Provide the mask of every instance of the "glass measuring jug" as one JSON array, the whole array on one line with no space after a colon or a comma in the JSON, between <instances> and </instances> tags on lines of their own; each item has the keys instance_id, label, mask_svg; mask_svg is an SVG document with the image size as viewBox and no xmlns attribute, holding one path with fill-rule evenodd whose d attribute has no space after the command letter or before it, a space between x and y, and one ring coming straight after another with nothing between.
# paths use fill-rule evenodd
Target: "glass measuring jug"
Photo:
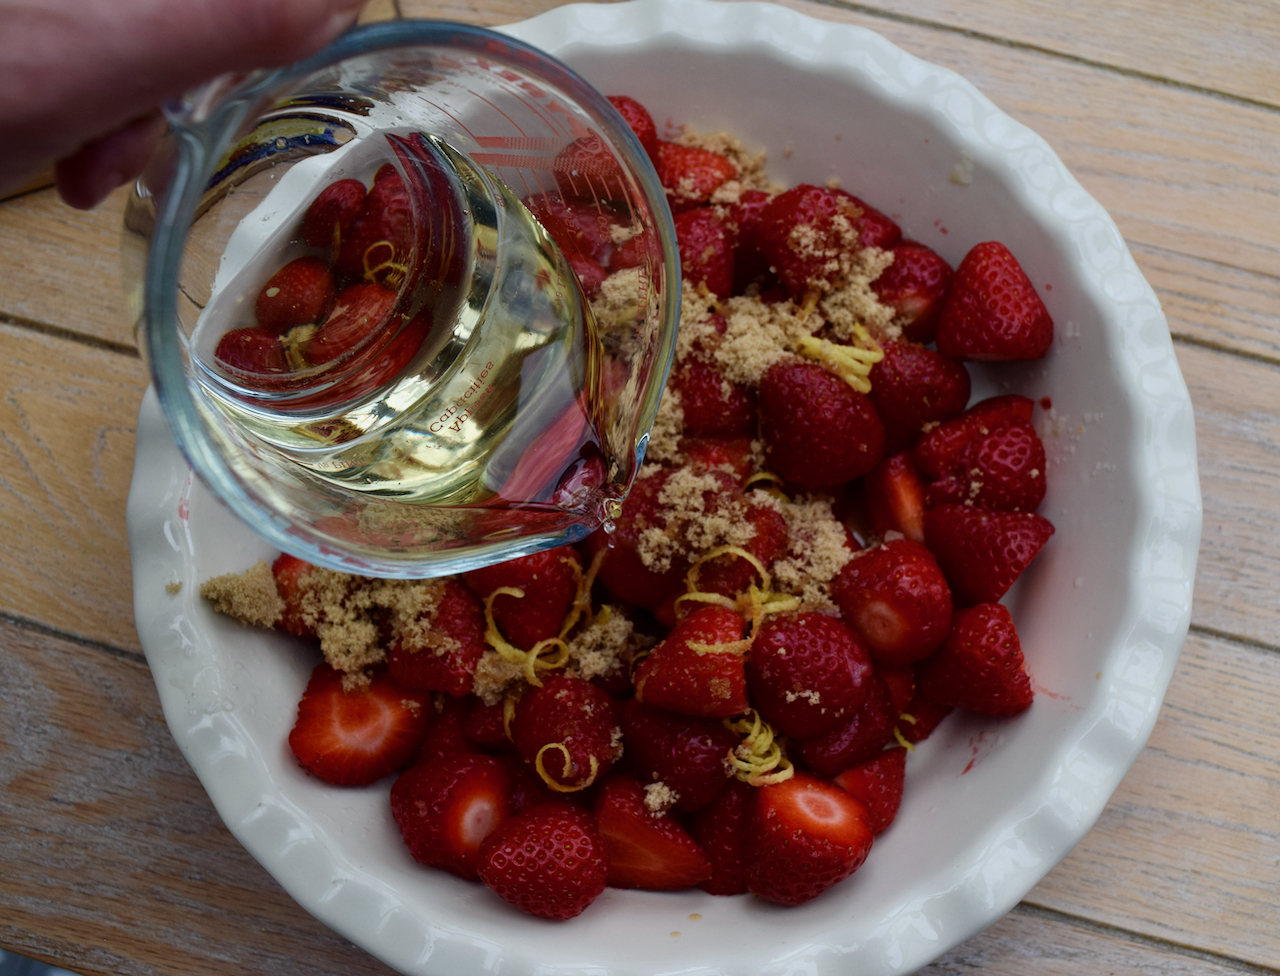
<instances>
[{"instance_id":1,"label":"glass measuring jug","mask_svg":"<svg viewBox=\"0 0 1280 976\"><path fill-rule=\"evenodd\" d=\"M312 59L282 70L212 83L171 110L172 131L126 205L126 241L135 245L139 340L176 441L205 483L257 533L311 562L370 575L416 578L456 572L582 538L616 513L643 456L674 346L680 299L678 254L666 199L645 151L607 100L564 66L527 45L480 28L438 22L402 21L358 28Z\"/></svg>"}]
</instances>

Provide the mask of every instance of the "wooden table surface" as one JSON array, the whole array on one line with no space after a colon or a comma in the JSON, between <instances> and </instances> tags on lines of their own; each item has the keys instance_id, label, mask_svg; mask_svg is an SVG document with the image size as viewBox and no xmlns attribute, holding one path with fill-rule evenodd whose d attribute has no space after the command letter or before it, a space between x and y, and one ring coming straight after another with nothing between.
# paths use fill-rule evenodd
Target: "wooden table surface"
<instances>
[{"instance_id":1,"label":"wooden table surface","mask_svg":"<svg viewBox=\"0 0 1280 976\"><path fill-rule=\"evenodd\" d=\"M1150 742L1086 839L1002 920L923 971L931 974L1280 974L1280 431L1280 3L1275 0L870 0L864 3L786 1L811 16L870 27L910 52L963 73L1003 109L1044 136L1083 184L1112 213L1164 307L1196 411L1205 516L1191 631ZM84 974L388 974L388 968L324 928L293 902L229 834L169 735L134 626L125 520L138 406L148 380L123 310L117 261L122 194L86 214L69 210L46 188L0 203L0 748L0 945ZM557 5L553 0L401 1L403 12L491 25L512 22Z\"/></svg>"}]
</instances>

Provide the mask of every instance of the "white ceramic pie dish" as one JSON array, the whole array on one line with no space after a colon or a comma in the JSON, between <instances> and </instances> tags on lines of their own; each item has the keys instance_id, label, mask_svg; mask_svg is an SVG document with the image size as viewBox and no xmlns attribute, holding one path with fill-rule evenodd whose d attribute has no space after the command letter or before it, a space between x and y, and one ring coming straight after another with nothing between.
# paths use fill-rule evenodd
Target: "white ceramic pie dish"
<instances>
[{"instance_id":1,"label":"white ceramic pie dish","mask_svg":"<svg viewBox=\"0 0 1280 976\"><path fill-rule=\"evenodd\" d=\"M1142 748L1154 723L1188 626L1201 516L1191 407L1159 306L1106 212L1083 191L1041 139L1000 112L957 74L919 61L868 31L816 21L771 5L639 0L628 4L566 6L506 30L561 58L608 94L631 94L658 119L735 132L750 146L768 149L773 177L788 184L834 177L955 263L973 243L998 238L1012 249L1043 293L1058 326L1054 349L1044 362L975 373L975 396L1014 390L1053 402L1041 425L1049 457L1049 493L1042 510L1059 532L1009 597L1038 694L1029 712L1006 722L954 715L910 757L902 812L855 877L803 907L784 910L747 897L607 891L586 913L569 923L548 923L512 910L481 886L417 866L402 845L388 811L389 779L364 789L336 789L302 773L285 742L313 657L286 636L248 630L208 609L196 595L202 580L275 556L192 479L150 392L142 405L128 517L138 628L172 733L231 831L299 903L326 924L403 973L435 976L589 974L908 974L1002 916L1083 837Z\"/></svg>"}]
</instances>

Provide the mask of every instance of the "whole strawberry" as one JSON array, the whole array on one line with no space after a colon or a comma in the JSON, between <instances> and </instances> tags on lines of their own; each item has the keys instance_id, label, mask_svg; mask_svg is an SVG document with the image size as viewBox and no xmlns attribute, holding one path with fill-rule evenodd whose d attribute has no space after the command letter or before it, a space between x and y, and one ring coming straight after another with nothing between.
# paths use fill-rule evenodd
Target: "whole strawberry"
<instances>
[{"instance_id":1,"label":"whole strawberry","mask_svg":"<svg viewBox=\"0 0 1280 976\"><path fill-rule=\"evenodd\" d=\"M1048 520L1034 513L990 511L966 505L945 504L926 510L924 523L926 543L933 553L949 583L956 602L963 605L998 601L1018 578L1054 532L1054 527Z\"/></svg>"},{"instance_id":2,"label":"whole strawberry","mask_svg":"<svg viewBox=\"0 0 1280 976\"><path fill-rule=\"evenodd\" d=\"M558 547L468 572L463 576L467 584L483 601L499 588L518 589L524 594L520 597L504 593L495 597L492 604L493 617L503 635L518 648L529 650L541 640L558 636L577 593L582 558L572 547Z\"/></svg>"},{"instance_id":3,"label":"whole strawberry","mask_svg":"<svg viewBox=\"0 0 1280 976\"><path fill-rule=\"evenodd\" d=\"M854 873L862 865L872 845L873 837L868 811L862 803L838 787L809 774L797 771L790 779L757 789L750 844L751 855L744 874L748 890L765 900L785 905L798 905L811 899Z\"/></svg>"},{"instance_id":4,"label":"whole strawberry","mask_svg":"<svg viewBox=\"0 0 1280 976\"><path fill-rule=\"evenodd\" d=\"M726 157L700 147L665 141L658 141L656 167L661 184L666 190L672 210L676 213L708 203L714 191L726 181L737 177L737 167Z\"/></svg>"},{"instance_id":5,"label":"whole strawberry","mask_svg":"<svg viewBox=\"0 0 1280 976\"><path fill-rule=\"evenodd\" d=\"M950 502L963 503L994 510L1013 511L1033 511L1038 508L1046 493L1046 457L1043 444L1033 426L1025 420L1013 419L1000 424L969 444L954 471L929 486L926 492L926 504L930 506Z\"/></svg>"},{"instance_id":6,"label":"whole strawberry","mask_svg":"<svg viewBox=\"0 0 1280 976\"><path fill-rule=\"evenodd\" d=\"M971 387L969 374L963 365L919 344L907 341L894 340L882 343L884 358L873 366L869 378L871 385L870 398L885 427L887 450L897 451L911 448L920 437L923 426L951 419L963 412L969 399Z\"/></svg>"},{"instance_id":7,"label":"whole strawberry","mask_svg":"<svg viewBox=\"0 0 1280 976\"><path fill-rule=\"evenodd\" d=\"M619 755L621 738L619 706L603 691L582 678L560 675L547 680L540 688L531 688L522 695L515 708L510 733L518 754L557 792L573 792L585 788L607 773Z\"/></svg>"},{"instance_id":8,"label":"whole strawberry","mask_svg":"<svg viewBox=\"0 0 1280 976\"><path fill-rule=\"evenodd\" d=\"M813 611L777 615L766 620L752 645L747 662L748 689L752 704L777 733L801 739L815 737L845 723L864 702L869 692L872 667L870 658L862 642L838 617Z\"/></svg>"},{"instance_id":9,"label":"whole strawberry","mask_svg":"<svg viewBox=\"0 0 1280 976\"><path fill-rule=\"evenodd\" d=\"M712 801L728 783L727 755L739 744L739 737L717 719L684 715L657 708L632 699L622 704L623 747L627 765L644 782L661 781L675 794L674 805L682 811L694 811Z\"/></svg>"},{"instance_id":10,"label":"whole strawberry","mask_svg":"<svg viewBox=\"0 0 1280 976\"><path fill-rule=\"evenodd\" d=\"M712 895L742 894L748 890L743 876L750 857L749 843L756 789L737 779L730 779L726 787L709 803L690 816L686 826L691 837L699 843L712 865L712 875L698 885Z\"/></svg>"},{"instance_id":11,"label":"whole strawberry","mask_svg":"<svg viewBox=\"0 0 1280 976\"><path fill-rule=\"evenodd\" d=\"M800 299L811 289L826 292L838 287L850 269L851 254L860 246L859 237L864 210L857 200L846 193L807 184L801 184L774 197L763 206L754 229L755 242L760 254L777 275L782 285L793 298Z\"/></svg>"},{"instance_id":12,"label":"whole strawberry","mask_svg":"<svg viewBox=\"0 0 1280 976\"><path fill-rule=\"evenodd\" d=\"M1017 260L1005 246L997 242L985 242L974 246L962 260L953 278L938 321L936 339L938 351L951 358L996 361L1032 360L1044 357L1052 344L1053 322L1043 302Z\"/></svg>"},{"instance_id":13,"label":"whole strawberry","mask_svg":"<svg viewBox=\"0 0 1280 976\"><path fill-rule=\"evenodd\" d=\"M329 311L337 294L333 276L327 263L315 257L305 256L296 259L283 266L264 285L255 302L255 315L261 327L278 335L296 326L322 321Z\"/></svg>"},{"instance_id":14,"label":"whole strawberry","mask_svg":"<svg viewBox=\"0 0 1280 976\"><path fill-rule=\"evenodd\" d=\"M919 470L929 480L939 479L962 466L965 453L971 443L984 437L999 425L1012 420L1031 421L1035 403L1029 398L1014 393L988 398L970 407L962 414L933 427L918 443L912 452L912 459Z\"/></svg>"},{"instance_id":15,"label":"whole strawberry","mask_svg":"<svg viewBox=\"0 0 1280 976\"><path fill-rule=\"evenodd\" d=\"M367 191L363 183L354 179L343 179L326 186L308 208L300 228L300 239L309 247L339 249L343 235L347 235L362 211Z\"/></svg>"},{"instance_id":16,"label":"whole strawberry","mask_svg":"<svg viewBox=\"0 0 1280 976\"><path fill-rule=\"evenodd\" d=\"M477 597L456 578L448 578L426 635L395 635L390 641L387 654L388 671L394 680L405 687L419 690L443 692L455 698L472 691L474 670L486 648L484 639L485 623L482 607Z\"/></svg>"},{"instance_id":17,"label":"whole strawberry","mask_svg":"<svg viewBox=\"0 0 1280 976\"><path fill-rule=\"evenodd\" d=\"M684 360L674 371L670 380L670 388L679 394L684 418L684 435L694 437L737 437L754 433L757 425L756 395L753 390L740 384L729 384L708 358L695 353Z\"/></svg>"},{"instance_id":18,"label":"whole strawberry","mask_svg":"<svg viewBox=\"0 0 1280 976\"><path fill-rule=\"evenodd\" d=\"M340 275L390 285L394 280L397 269L407 269L415 242L415 224L408 190L402 177L392 164L386 163L377 171L373 185L363 202L360 214L341 239L334 258L334 268Z\"/></svg>"},{"instance_id":19,"label":"whole strawberry","mask_svg":"<svg viewBox=\"0 0 1280 976\"><path fill-rule=\"evenodd\" d=\"M640 102L629 96L607 96L610 102L628 124L651 159L655 158L657 153L658 138L654 121L647 109Z\"/></svg>"},{"instance_id":20,"label":"whole strawberry","mask_svg":"<svg viewBox=\"0 0 1280 976\"><path fill-rule=\"evenodd\" d=\"M806 766L814 772L824 776L833 776L851 767L872 760L893 738L893 730L898 719L898 714L886 684L877 674L869 680L869 692L861 707L834 730L801 743L800 754Z\"/></svg>"},{"instance_id":21,"label":"whole strawberry","mask_svg":"<svg viewBox=\"0 0 1280 976\"><path fill-rule=\"evenodd\" d=\"M503 900L535 916L560 920L576 917L602 893L605 887L608 864L605 848L589 812L562 800L533 805L512 817L486 838L481 847L478 868L479 878Z\"/></svg>"},{"instance_id":22,"label":"whole strawberry","mask_svg":"<svg viewBox=\"0 0 1280 976\"><path fill-rule=\"evenodd\" d=\"M640 664L635 677L636 700L661 708L687 715L727 718L744 713L748 704L743 651L725 646L742 640L744 633L744 621L738 611L715 605L707 605L683 618Z\"/></svg>"},{"instance_id":23,"label":"whole strawberry","mask_svg":"<svg viewBox=\"0 0 1280 976\"><path fill-rule=\"evenodd\" d=\"M937 702L993 716L1011 716L1031 706L1033 693L1025 667L1024 655L1011 615L1006 607L997 603L985 603L957 612L950 636L937 653L922 664L918 671L918 680L921 692Z\"/></svg>"},{"instance_id":24,"label":"whole strawberry","mask_svg":"<svg viewBox=\"0 0 1280 976\"><path fill-rule=\"evenodd\" d=\"M906 666L932 653L946 637L951 624L952 606L950 589L934 557L923 545L904 538L889 541L863 552L846 564L831 585L831 593L844 618L865 641L877 665L896 668Z\"/></svg>"},{"instance_id":25,"label":"whole strawberry","mask_svg":"<svg viewBox=\"0 0 1280 976\"><path fill-rule=\"evenodd\" d=\"M727 298L732 294L734 281L734 250L730 232L712 207L697 207L675 214L674 223L681 261L682 275L685 281L693 285L704 284L709 291L718 297Z\"/></svg>"},{"instance_id":26,"label":"whole strawberry","mask_svg":"<svg viewBox=\"0 0 1280 976\"><path fill-rule=\"evenodd\" d=\"M859 477L874 468L884 454L885 429L869 398L853 389L839 377L814 363L783 361L772 366L763 377L759 388L761 432L767 446L770 468L785 480L808 489L833 488Z\"/></svg>"},{"instance_id":27,"label":"whole strawberry","mask_svg":"<svg viewBox=\"0 0 1280 976\"><path fill-rule=\"evenodd\" d=\"M306 355L312 364L319 365L335 360L369 340L381 329L396 302L396 293L376 283L358 282L339 292L328 315L306 346Z\"/></svg>"}]
</instances>

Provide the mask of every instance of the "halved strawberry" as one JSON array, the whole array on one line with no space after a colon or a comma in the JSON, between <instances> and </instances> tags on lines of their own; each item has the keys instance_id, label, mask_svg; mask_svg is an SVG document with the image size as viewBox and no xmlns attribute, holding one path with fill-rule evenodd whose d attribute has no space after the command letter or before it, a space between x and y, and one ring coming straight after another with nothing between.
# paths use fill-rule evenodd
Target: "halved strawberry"
<instances>
[{"instance_id":1,"label":"halved strawberry","mask_svg":"<svg viewBox=\"0 0 1280 976\"><path fill-rule=\"evenodd\" d=\"M861 866L872 846L873 836L866 807L842 789L812 775L797 771L790 779L761 787L757 790L751 837L751 857L744 873L748 890L767 901L794 906L808 901L855 872Z\"/></svg>"},{"instance_id":2,"label":"halved strawberry","mask_svg":"<svg viewBox=\"0 0 1280 976\"><path fill-rule=\"evenodd\" d=\"M512 783L507 768L496 758L473 753L447 756L427 764L416 765L398 776L390 791L391 813L410 852L419 863L445 870L462 878L476 879L480 845L490 832L502 824L511 813Z\"/></svg>"},{"instance_id":3,"label":"halved strawberry","mask_svg":"<svg viewBox=\"0 0 1280 976\"><path fill-rule=\"evenodd\" d=\"M427 694L402 688L385 675L375 675L368 685L345 692L342 673L323 663L315 668L300 701L296 722L287 740L299 763L309 772L335 785L366 785L409 763L417 752L425 736L432 708Z\"/></svg>"},{"instance_id":4,"label":"halved strawberry","mask_svg":"<svg viewBox=\"0 0 1280 976\"><path fill-rule=\"evenodd\" d=\"M869 694L873 671L870 657L861 640L836 616L814 612L796 612L771 616L762 626L751 647L746 668L749 695L752 705L777 733L801 739L816 737L845 723L861 706Z\"/></svg>"},{"instance_id":5,"label":"halved strawberry","mask_svg":"<svg viewBox=\"0 0 1280 976\"><path fill-rule=\"evenodd\" d=\"M553 919L574 918L602 893L606 885L607 855L591 813L565 801L552 801L528 807L507 820L487 837L481 847L478 871L481 880L500 897L509 903L536 916Z\"/></svg>"},{"instance_id":6,"label":"halved strawberry","mask_svg":"<svg viewBox=\"0 0 1280 976\"><path fill-rule=\"evenodd\" d=\"M695 207L676 214L674 220L683 279L692 285L705 284L708 291L721 298L727 298L732 294L734 279L734 251L731 234L716 210L710 207Z\"/></svg>"},{"instance_id":7,"label":"halved strawberry","mask_svg":"<svg viewBox=\"0 0 1280 976\"><path fill-rule=\"evenodd\" d=\"M869 693L863 704L843 725L830 732L802 742L800 752L803 761L813 772L826 776L833 776L844 770L874 758L893 737L893 731L898 715L884 681L877 674L869 682Z\"/></svg>"},{"instance_id":8,"label":"halved strawberry","mask_svg":"<svg viewBox=\"0 0 1280 976\"><path fill-rule=\"evenodd\" d=\"M724 156L699 147L658 140L656 167L661 184L666 190L673 213L708 203L716 188L737 176L737 167Z\"/></svg>"},{"instance_id":9,"label":"halved strawberry","mask_svg":"<svg viewBox=\"0 0 1280 976\"><path fill-rule=\"evenodd\" d=\"M760 382L759 393L761 433L768 449L770 468L787 481L808 489L835 487L864 475L882 459L885 440L884 426L869 398L826 369L813 363L784 361L771 366Z\"/></svg>"},{"instance_id":10,"label":"halved strawberry","mask_svg":"<svg viewBox=\"0 0 1280 976\"><path fill-rule=\"evenodd\" d=\"M962 464L964 453L972 442L979 439L1001 424L1016 419L1031 422L1035 402L1021 395L1009 394L988 398L972 406L959 416L941 423L926 433L913 450L912 458L921 473L931 480L942 478Z\"/></svg>"},{"instance_id":11,"label":"halved strawberry","mask_svg":"<svg viewBox=\"0 0 1280 976\"><path fill-rule=\"evenodd\" d=\"M997 242L985 242L974 246L957 267L938 321L936 337L938 352L951 358L975 360L1003 361L1040 359L1047 354L1053 339L1053 322L1041 298L1016 259L1004 245Z\"/></svg>"},{"instance_id":12,"label":"halved strawberry","mask_svg":"<svg viewBox=\"0 0 1280 976\"><path fill-rule=\"evenodd\" d=\"M831 593L845 620L863 638L877 666L903 667L932 654L946 637L951 624L952 608L950 589L933 555L921 544L904 538L890 541L861 553L845 565L831 585Z\"/></svg>"},{"instance_id":13,"label":"halved strawberry","mask_svg":"<svg viewBox=\"0 0 1280 976\"><path fill-rule=\"evenodd\" d=\"M541 640L558 636L577 593L582 559L576 550L567 546L543 551L465 573L464 578L468 586L484 601L498 588L513 588L523 591L523 598L501 593L493 600L492 609L494 619L504 636L518 648L529 650Z\"/></svg>"},{"instance_id":14,"label":"halved strawberry","mask_svg":"<svg viewBox=\"0 0 1280 976\"><path fill-rule=\"evenodd\" d=\"M998 601L1023 572L1055 531L1048 519L1031 512L997 512L964 505L944 504L925 511L926 544L937 560L952 589L953 597L961 606Z\"/></svg>"},{"instance_id":15,"label":"halved strawberry","mask_svg":"<svg viewBox=\"0 0 1280 976\"><path fill-rule=\"evenodd\" d=\"M472 691L474 670L486 648L484 637L486 627L482 607L476 596L456 578L446 578L444 590L425 638L420 641L403 635L392 638L387 651L388 671L392 678L405 687L427 691L440 691L456 698Z\"/></svg>"},{"instance_id":16,"label":"halved strawberry","mask_svg":"<svg viewBox=\"0 0 1280 976\"><path fill-rule=\"evenodd\" d=\"M306 355L312 364L320 365L331 361L362 344L380 330L396 302L397 293L376 283L359 282L344 289L339 293L328 316L306 346Z\"/></svg>"},{"instance_id":17,"label":"halved strawberry","mask_svg":"<svg viewBox=\"0 0 1280 976\"><path fill-rule=\"evenodd\" d=\"M904 788L906 749L900 746L887 749L874 759L835 776L833 782L864 804L868 813L868 823L874 835L882 833L893 821L900 806Z\"/></svg>"},{"instance_id":18,"label":"halved strawberry","mask_svg":"<svg viewBox=\"0 0 1280 976\"><path fill-rule=\"evenodd\" d=\"M923 542L924 495L925 488L908 453L899 453L888 457L867 474L864 480L864 492L873 532L883 536L886 532L895 531L915 542Z\"/></svg>"},{"instance_id":19,"label":"halved strawberry","mask_svg":"<svg viewBox=\"0 0 1280 976\"><path fill-rule=\"evenodd\" d=\"M367 192L364 183L354 179L343 179L326 186L309 206L301 224L299 235L305 245L316 248L333 248L335 252L339 249L342 238L347 235L362 211Z\"/></svg>"},{"instance_id":20,"label":"halved strawberry","mask_svg":"<svg viewBox=\"0 0 1280 976\"><path fill-rule=\"evenodd\" d=\"M518 753L552 789L558 792L574 792L584 789L608 773L619 756L621 738L619 706L603 691L582 678L558 675L546 681L541 687L528 689L517 702L509 733Z\"/></svg>"},{"instance_id":21,"label":"halved strawberry","mask_svg":"<svg viewBox=\"0 0 1280 976\"><path fill-rule=\"evenodd\" d=\"M911 448L920 437L923 426L951 419L964 411L970 395L971 380L964 366L916 343L894 340L882 343L884 358L872 367L869 379L871 385L870 398L885 428L886 446L889 451L898 451Z\"/></svg>"},{"instance_id":22,"label":"halved strawberry","mask_svg":"<svg viewBox=\"0 0 1280 976\"><path fill-rule=\"evenodd\" d=\"M675 806L682 811L692 811L700 808L715 798L728 782L727 756L739 745L739 737L716 719L684 715L657 708L632 699L622 704L623 747L628 767L644 782L661 781L675 794Z\"/></svg>"},{"instance_id":23,"label":"halved strawberry","mask_svg":"<svg viewBox=\"0 0 1280 976\"><path fill-rule=\"evenodd\" d=\"M327 263L313 256L304 256L289 262L273 274L260 291L255 303L255 314L259 325L268 331L281 334L296 326L321 321L328 314L336 295L336 287L332 273Z\"/></svg>"},{"instance_id":24,"label":"halved strawberry","mask_svg":"<svg viewBox=\"0 0 1280 976\"><path fill-rule=\"evenodd\" d=\"M955 470L929 486L926 491L926 505L930 506L950 502L967 504L994 510L1034 511L1043 500L1046 490L1046 457L1043 444L1033 426L1025 420L1013 419L1000 424L969 444Z\"/></svg>"},{"instance_id":25,"label":"halved strawberry","mask_svg":"<svg viewBox=\"0 0 1280 976\"><path fill-rule=\"evenodd\" d=\"M926 344L934 341L937 322L953 272L949 264L929 247L913 241L904 241L891 248L894 258L893 263L873 282L872 287L881 303L895 309L894 324L902 328L904 337L913 341Z\"/></svg>"},{"instance_id":26,"label":"halved strawberry","mask_svg":"<svg viewBox=\"0 0 1280 976\"><path fill-rule=\"evenodd\" d=\"M636 699L647 704L688 715L731 717L746 711L748 704L743 652L737 649L717 649L741 640L744 635L744 621L737 611L709 604L684 617L641 663L635 675Z\"/></svg>"},{"instance_id":27,"label":"halved strawberry","mask_svg":"<svg viewBox=\"0 0 1280 976\"><path fill-rule=\"evenodd\" d=\"M731 779L725 788L711 801L688 818L686 828L693 839L700 844L712 867L712 875L698 885L705 891L714 895L744 894L747 890L744 874L750 855L750 827L754 812L755 788L737 779Z\"/></svg>"},{"instance_id":28,"label":"halved strawberry","mask_svg":"<svg viewBox=\"0 0 1280 976\"><path fill-rule=\"evenodd\" d=\"M1011 716L1031 706L1033 695L1021 646L1011 615L1006 607L997 603L982 603L956 613L950 636L939 651L919 666L918 677L921 691L935 701L993 716Z\"/></svg>"},{"instance_id":29,"label":"halved strawberry","mask_svg":"<svg viewBox=\"0 0 1280 976\"><path fill-rule=\"evenodd\" d=\"M698 884L711 876L713 867L706 855L673 816L664 812L650 810L646 805L645 788L635 778L615 774L603 783L593 805L597 826L608 856L607 885L617 888L635 888L649 890L678 890Z\"/></svg>"},{"instance_id":30,"label":"halved strawberry","mask_svg":"<svg viewBox=\"0 0 1280 976\"><path fill-rule=\"evenodd\" d=\"M655 123L649 112L640 102L629 96L608 96L608 99L630 127L651 159L656 160L658 139Z\"/></svg>"}]
</instances>

